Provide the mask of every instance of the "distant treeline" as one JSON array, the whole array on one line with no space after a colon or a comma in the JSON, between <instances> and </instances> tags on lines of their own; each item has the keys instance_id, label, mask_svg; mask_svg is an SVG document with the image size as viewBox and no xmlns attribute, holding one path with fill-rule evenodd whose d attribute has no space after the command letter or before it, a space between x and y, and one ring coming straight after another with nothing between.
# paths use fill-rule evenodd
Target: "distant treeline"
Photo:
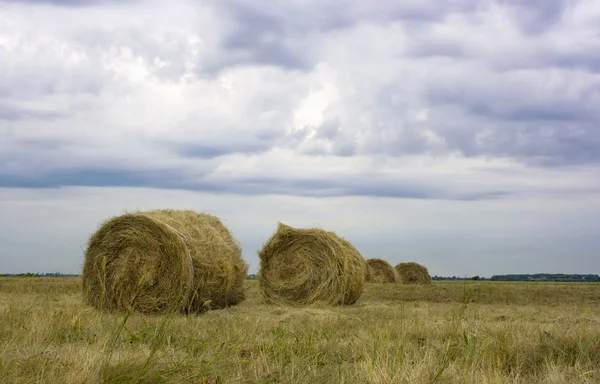
<instances>
[{"instance_id":1,"label":"distant treeline","mask_svg":"<svg viewBox=\"0 0 600 384\"><path fill-rule=\"evenodd\" d=\"M489 278L477 276L468 277L466 276L460 277L454 276L450 277L438 276L434 276L433 275L432 280L489 280Z\"/></svg>"},{"instance_id":2,"label":"distant treeline","mask_svg":"<svg viewBox=\"0 0 600 384\"><path fill-rule=\"evenodd\" d=\"M543 281L566 282L600 282L600 276L592 274L552 274L542 273L540 274L518 274L498 275L494 275L490 278L477 276L469 277L459 277L455 276L449 277L437 276L433 276L431 280L479 280L502 281Z\"/></svg>"},{"instance_id":3,"label":"distant treeline","mask_svg":"<svg viewBox=\"0 0 600 384\"><path fill-rule=\"evenodd\" d=\"M549 274L543 273L541 274L520 274L494 275L490 278L476 276L468 277L466 276L462 277L454 276L450 277L438 276L433 276L431 280L475 280L508 281L543 281L566 282L600 282L600 275L594 274ZM76 277L81 275L75 274L49 273L21 273L19 274L0 274L0 277ZM257 274L249 274L246 279L253 280L257 279Z\"/></svg>"},{"instance_id":4,"label":"distant treeline","mask_svg":"<svg viewBox=\"0 0 600 384\"><path fill-rule=\"evenodd\" d=\"M490 280L495 281L545 281L568 282L600 282L600 276L592 274L549 274L544 273L540 274L521 274L499 275L492 276Z\"/></svg>"},{"instance_id":5,"label":"distant treeline","mask_svg":"<svg viewBox=\"0 0 600 384\"><path fill-rule=\"evenodd\" d=\"M51 273L22 273L18 274L0 274L0 277L75 277L80 275L74 274L73 274Z\"/></svg>"}]
</instances>

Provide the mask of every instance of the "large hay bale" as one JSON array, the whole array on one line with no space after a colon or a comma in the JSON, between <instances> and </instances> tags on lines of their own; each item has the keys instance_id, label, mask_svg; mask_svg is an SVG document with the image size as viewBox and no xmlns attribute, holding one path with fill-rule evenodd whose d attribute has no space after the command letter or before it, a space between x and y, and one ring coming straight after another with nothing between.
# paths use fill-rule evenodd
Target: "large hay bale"
<instances>
[{"instance_id":1,"label":"large hay bale","mask_svg":"<svg viewBox=\"0 0 600 384\"><path fill-rule=\"evenodd\" d=\"M403 262L405 263L400 263L395 267L398 273L403 284L427 284L431 283L431 278L428 272L427 268L422 265L415 262Z\"/></svg>"},{"instance_id":2,"label":"large hay bale","mask_svg":"<svg viewBox=\"0 0 600 384\"><path fill-rule=\"evenodd\" d=\"M374 283L396 283L400 281L398 273L394 267L386 261L381 259L367 259L367 267L369 271L367 281Z\"/></svg>"},{"instance_id":3,"label":"large hay bale","mask_svg":"<svg viewBox=\"0 0 600 384\"><path fill-rule=\"evenodd\" d=\"M271 303L281 303L295 305L304 305L320 302L332 305L349 305L355 303L362 293L365 280L366 263L359 251L349 242L339 237L334 233L319 229L298 229L279 223L278 229L259 252L260 262L259 285L266 300Z\"/></svg>"},{"instance_id":4,"label":"large hay bale","mask_svg":"<svg viewBox=\"0 0 600 384\"><path fill-rule=\"evenodd\" d=\"M185 311L198 312L213 308L220 308L238 303L244 299L244 286L248 265L242 260L240 246L220 220L212 215L192 211L154 210L155 211L129 213L107 220L90 238L83 268L83 289L86 300L94 307L109 311L122 311L131 310L143 313L161 313L169 311Z\"/></svg>"}]
</instances>

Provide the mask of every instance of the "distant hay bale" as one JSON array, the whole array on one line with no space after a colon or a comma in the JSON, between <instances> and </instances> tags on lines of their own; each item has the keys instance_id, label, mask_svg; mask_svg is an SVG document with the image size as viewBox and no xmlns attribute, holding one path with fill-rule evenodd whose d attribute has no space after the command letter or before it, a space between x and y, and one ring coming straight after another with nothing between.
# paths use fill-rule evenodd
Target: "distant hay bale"
<instances>
[{"instance_id":1,"label":"distant hay bale","mask_svg":"<svg viewBox=\"0 0 600 384\"><path fill-rule=\"evenodd\" d=\"M271 303L281 303L293 305L304 305L320 302L332 305L349 305L355 303L362 293L365 280L366 266L365 260L356 248L349 242L339 237L334 233L319 229L297 229L280 223L276 232L268 241L259 252L260 262L259 285L266 300Z\"/></svg>"},{"instance_id":2,"label":"distant hay bale","mask_svg":"<svg viewBox=\"0 0 600 384\"><path fill-rule=\"evenodd\" d=\"M241 257L241 247L220 220L212 215L192 211L156 210L122 215L108 220L91 236L86 253L83 271L83 283L84 296L88 303L97 308L109 311L123 311L130 310L143 313L163 313L169 311L182 311L199 312L212 308L220 308L238 303L244 299L244 283L248 267Z\"/></svg>"},{"instance_id":3,"label":"distant hay bale","mask_svg":"<svg viewBox=\"0 0 600 384\"><path fill-rule=\"evenodd\" d=\"M399 263L395 268L397 271L403 284L431 284L431 278L428 272L427 268L422 265L415 262L407 262L403 263Z\"/></svg>"},{"instance_id":4,"label":"distant hay bale","mask_svg":"<svg viewBox=\"0 0 600 384\"><path fill-rule=\"evenodd\" d=\"M373 272L371 268L369 267L367 263L365 263L365 282L371 282L373 278Z\"/></svg>"},{"instance_id":5,"label":"distant hay bale","mask_svg":"<svg viewBox=\"0 0 600 384\"><path fill-rule=\"evenodd\" d=\"M368 259L367 262L368 273L368 277L367 281L374 283L395 283L400 281L398 273L394 267L386 261L381 259Z\"/></svg>"}]
</instances>

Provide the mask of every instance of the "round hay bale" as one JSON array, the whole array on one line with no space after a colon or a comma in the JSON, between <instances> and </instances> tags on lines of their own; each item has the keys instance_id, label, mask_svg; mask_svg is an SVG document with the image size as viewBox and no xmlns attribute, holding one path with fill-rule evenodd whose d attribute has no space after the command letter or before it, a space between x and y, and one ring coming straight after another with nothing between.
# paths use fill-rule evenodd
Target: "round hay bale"
<instances>
[{"instance_id":1,"label":"round hay bale","mask_svg":"<svg viewBox=\"0 0 600 384\"><path fill-rule=\"evenodd\" d=\"M373 278L373 272L370 267L369 267L367 263L365 263L365 282L371 282Z\"/></svg>"},{"instance_id":2,"label":"round hay bale","mask_svg":"<svg viewBox=\"0 0 600 384\"><path fill-rule=\"evenodd\" d=\"M335 233L316 228L310 229L298 229L279 223L278 229L259 252L260 262L259 285L267 302L279 304L304 305L320 302L332 305L349 305L355 303L362 293L365 280L366 263L359 251L349 242L339 237Z\"/></svg>"},{"instance_id":3,"label":"round hay bale","mask_svg":"<svg viewBox=\"0 0 600 384\"><path fill-rule=\"evenodd\" d=\"M123 311L130 310L143 313L163 313L169 311L184 311L197 312L236 304L244 299L244 283L248 266L242 259L240 246L218 218L204 213L197 213L193 211L157 210L125 214L108 220L91 236L85 256L82 281L84 296L88 303L97 308L109 311Z\"/></svg>"},{"instance_id":4,"label":"round hay bale","mask_svg":"<svg viewBox=\"0 0 600 384\"><path fill-rule=\"evenodd\" d=\"M386 261L381 259L367 259L367 267L369 271L368 275L368 282L377 283L396 283L400 281L398 273L394 267Z\"/></svg>"},{"instance_id":5,"label":"round hay bale","mask_svg":"<svg viewBox=\"0 0 600 384\"><path fill-rule=\"evenodd\" d=\"M399 263L395 268L398 273L403 284L431 284L431 278L428 272L427 268L422 265L415 262L407 262L403 263Z\"/></svg>"}]
</instances>

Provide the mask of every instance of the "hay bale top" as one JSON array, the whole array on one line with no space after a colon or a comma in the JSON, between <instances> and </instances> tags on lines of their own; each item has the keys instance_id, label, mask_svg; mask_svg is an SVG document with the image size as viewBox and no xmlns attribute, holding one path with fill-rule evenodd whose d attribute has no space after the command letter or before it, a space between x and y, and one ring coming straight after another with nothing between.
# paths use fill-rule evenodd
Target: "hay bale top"
<instances>
[{"instance_id":1,"label":"hay bale top","mask_svg":"<svg viewBox=\"0 0 600 384\"><path fill-rule=\"evenodd\" d=\"M332 232L317 228L299 229L280 223L277 230L259 252L261 267L259 278L260 287L267 302L294 305L304 305L320 302L332 305L347 305L355 303L362 293L365 277L365 260L359 252L351 243Z\"/></svg>"},{"instance_id":2,"label":"hay bale top","mask_svg":"<svg viewBox=\"0 0 600 384\"><path fill-rule=\"evenodd\" d=\"M427 269L427 268L422 265L415 262L404 262L400 263L395 267L398 273L403 284L431 284L431 278Z\"/></svg>"},{"instance_id":3,"label":"hay bale top","mask_svg":"<svg viewBox=\"0 0 600 384\"><path fill-rule=\"evenodd\" d=\"M369 271L367 274L367 281L374 283L396 283L400 281L398 273L394 267L386 261L382 259L375 258L373 259L367 259L367 267Z\"/></svg>"}]
</instances>

